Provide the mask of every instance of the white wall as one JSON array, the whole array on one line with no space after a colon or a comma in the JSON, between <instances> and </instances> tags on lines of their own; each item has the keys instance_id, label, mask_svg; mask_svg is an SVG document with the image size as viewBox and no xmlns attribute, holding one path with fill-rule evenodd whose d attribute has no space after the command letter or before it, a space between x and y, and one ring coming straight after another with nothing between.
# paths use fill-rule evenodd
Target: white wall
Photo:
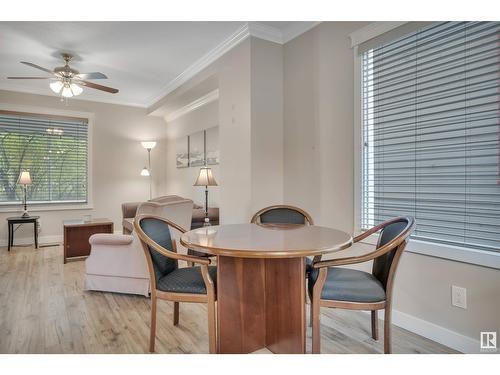
<instances>
[{"instance_id":1,"label":"white wall","mask_svg":"<svg viewBox=\"0 0 500 375\"><path fill-rule=\"evenodd\" d=\"M286 44L284 48L284 85L285 89L284 106L284 152L285 158L284 181L284 198L286 202L300 206L309 211L317 224L333 227L353 232L354 212L354 154L362 150L354 150L353 92L354 88L353 70L354 59L348 36L353 31L363 27L366 23L346 22L325 22ZM395 323L461 350L471 352L478 352L480 331L500 331L500 270L407 252L403 256L398 270L394 297ZM466 310L451 306L451 284L467 288L468 306ZM348 251L369 250L369 246L363 245ZM359 267L370 271L371 264L365 264Z\"/></svg>"},{"instance_id":2,"label":"white wall","mask_svg":"<svg viewBox=\"0 0 500 375\"><path fill-rule=\"evenodd\" d=\"M149 183L147 178L140 176L140 171L147 163L147 152L140 144L140 140L155 140L159 142L152 152L152 167L154 179L153 195L159 195L164 193L166 149L166 132L165 123L162 118L147 116L145 109L70 99L67 106L55 96L46 96L0 91L0 103L7 105L25 106L68 111L89 112L94 114L92 145L92 175L93 209L89 210L39 211L30 210L31 213L39 215L41 224L40 241L53 241L62 235L62 220L80 218L90 213L93 217L107 217L115 222L115 230L121 230L121 203L128 201L144 201L149 199ZM16 241L25 238L31 242L31 229L24 225L15 235ZM0 226L0 243L7 244L7 224ZM0 223L6 223L5 218L17 214L12 212L5 213L0 211Z\"/></svg>"}]
</instances>

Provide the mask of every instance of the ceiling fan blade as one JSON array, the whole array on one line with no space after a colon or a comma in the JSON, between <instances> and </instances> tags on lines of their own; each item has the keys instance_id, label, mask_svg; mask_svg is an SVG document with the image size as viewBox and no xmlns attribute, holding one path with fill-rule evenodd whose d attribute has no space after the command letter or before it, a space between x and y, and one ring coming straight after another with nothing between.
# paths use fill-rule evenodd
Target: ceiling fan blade
<instances>
[{"instance_id":1,"label":"ceiling fan blade","mask_svg":"<svg viewBox=\"0 0 500 375\"><path fill-rule=\"evenodd\" d=\"M80 73L75 76L75 78L82 79L82 80L89 79L105 79L109 78L104 74L99 72L92 72L90 73Z\"/></svg>"},{"instance_id":2,"label":"ceiling fan blade","mask_svg":"<svg viewBox=\"0 0 500 375\"><path fill-rule=\"evenodd\" d=\"M21 63L32 67L46 72L51 74L55 74L54 72L48 69L44 68L40 66L29 62L21 61Z\"/></svg>"},{"instance_id":3,"label":"ceiling fan blade","mask_svg":"<svg viewBox=\"0 0 500 375\"><path fill-rule=\"evenodd\" d=\"M53 77L7 77L7 79L50 79Z\"/></svg>"},{"instance_id":4,"label":"ceiling fan blade","mask_svg":"<svg viewBox=\"0 0 500 375\"><path fill-rule=\"evenodd\" d=\"M104 91L111 93L117 93L120 91L117 89L105 86L82 80L75 80L75 83L83 85L83 86L99 90Z\"/></svg>"}]
</instances>

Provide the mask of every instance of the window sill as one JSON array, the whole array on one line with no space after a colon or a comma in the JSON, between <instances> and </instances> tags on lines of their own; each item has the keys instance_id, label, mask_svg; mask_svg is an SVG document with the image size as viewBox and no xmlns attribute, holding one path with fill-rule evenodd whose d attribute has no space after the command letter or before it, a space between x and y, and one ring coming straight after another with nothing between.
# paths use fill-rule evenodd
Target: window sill
<instances>
[{"instance_id":1,"label":"window sill","mask_svg":"<svg viewBox=\"0 0 500 375\"><path fill-rule=\"evenodd\" d=\"M418 254L471 264L500 270L500 253L498 252L480 250L449 245L433 243L419 240L415 240L411 239L408 244L405 251ZM376 245L378 238L378 234L375 234L363 240L362 242Z\"/></svg>"},{"instance_id":2,"label":"window sill","mask_svg":"<svg viewBox=\"0 0 500 375\"><path fill-rule=\"evenodd\" d=\"M49 204L39 205L33 204L28 206L28 212L44 212L53 211L76 210L90 210L94 208L91 204ZM0 207L0 213L12 213L16 212L18 213L22 213L22 209L21 209L20 205L9 206L5 205Z\"/></svg>"}]
</instances>

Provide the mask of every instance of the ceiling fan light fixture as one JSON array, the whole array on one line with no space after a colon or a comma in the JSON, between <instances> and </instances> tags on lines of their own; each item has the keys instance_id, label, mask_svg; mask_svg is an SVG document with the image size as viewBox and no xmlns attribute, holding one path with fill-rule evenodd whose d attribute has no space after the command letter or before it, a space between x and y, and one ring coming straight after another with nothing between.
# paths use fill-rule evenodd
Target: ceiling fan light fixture
<instances>
[{"instance_id":1,"label":"ceiling fan light fixture","mask_svg":"<svg viewBox=\"0 0 500 375\"><path fill-rule=\"evenodd\" d=\"M70 86L69 84L64 84L64 86L61 92L61 95L66 98L69 98L74 96Z\"/></svg>"},{"instance_id":2,"label":"ceiling fan light fixture","mask_svg":"<svg viewBox=\"0 0 500 375\"><path fill-rule=\"evenodd\" d=\"M60 80L58 80L50 83L50 85L49 85L52 91L57 94L61 94L60 93L64 85Z\"/></svg>"},{"instance_id":3,"label":"ceiling fan light fixture","mask_svg":"<svg viewBox=\"0 0 500 375\"><path fill-rule=\"evenodd\" d=\"M82 88L78 85L74 83L71 83L70 86L72 92L74 96L78 96L79 95L83 92L83 88Z\"/></svg>"}]
</instances>

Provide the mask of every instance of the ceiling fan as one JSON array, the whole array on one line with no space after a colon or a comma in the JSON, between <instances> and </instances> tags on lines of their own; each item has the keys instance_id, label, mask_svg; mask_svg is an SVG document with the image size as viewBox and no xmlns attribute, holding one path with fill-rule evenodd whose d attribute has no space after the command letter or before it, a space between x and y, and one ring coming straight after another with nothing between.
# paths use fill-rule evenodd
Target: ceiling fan
<instances>
[{"instance_id":1,"label":"ceiling fan","mask_svg":"<svg viewBox=\"0 0 500 375\"><path fill-rule=\"evenodd\" d=\"M51 74L51 76L45 77L6 77L9 79L50 79L51 81L49 85L52 91L64 98L68 98L79 95L83 92L82 86L107 92L114 94L119 92L120 90L87 81L89 79L107 79L108 77L102 73L98 72L86 73L79 73L79 71L70 67L69 63L73 57L71 54L63 53L62 56L65 62L64 66L54 68L53 70L47 69L33 63L21 61L21 63Z\"/></svg>"}]
</instances>

